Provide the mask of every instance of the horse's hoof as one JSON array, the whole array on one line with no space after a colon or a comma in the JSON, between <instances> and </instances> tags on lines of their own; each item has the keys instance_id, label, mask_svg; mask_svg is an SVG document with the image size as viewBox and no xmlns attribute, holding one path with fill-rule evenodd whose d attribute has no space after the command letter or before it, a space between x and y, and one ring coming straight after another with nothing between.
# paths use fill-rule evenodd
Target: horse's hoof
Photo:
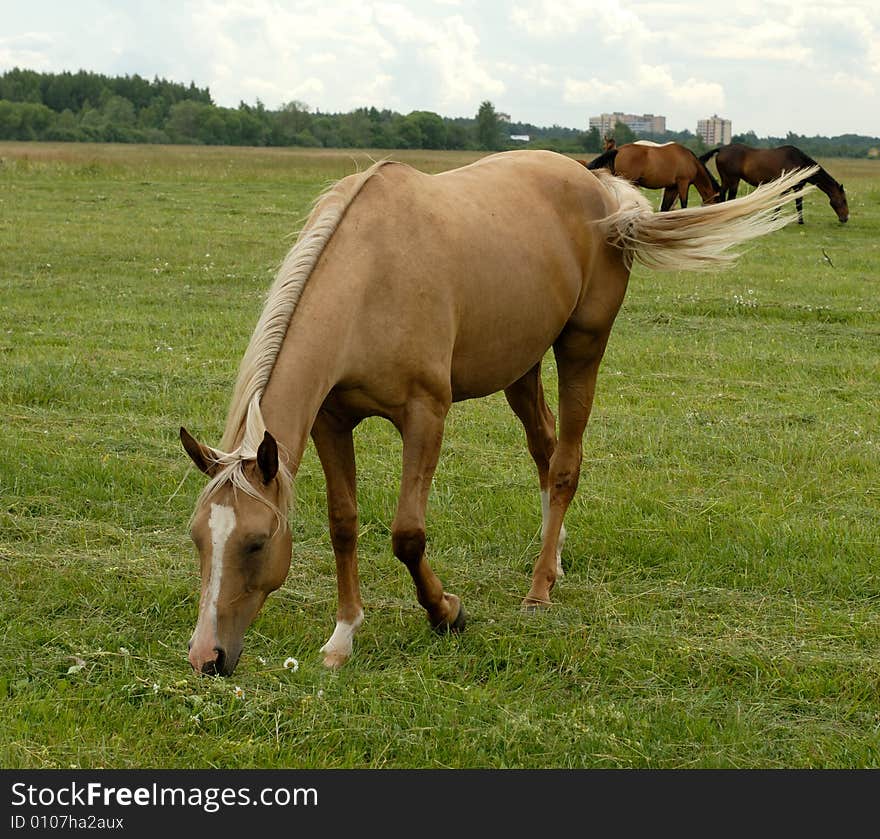
<instances>
[{"instance_id":1,"label":"horse's hoof","mask_svg":"<svg viewBox=\"0 0 880 839\"><path fill-rule=\"evenodd\" d=\"M459 601L459 610L455 619L450 623L443 622L432 627L438 635L454 634L458 634L464 631L467 621L467 616L463 607Z\"/></svg>"},{"instance_id":2,"label":"horse's hoof","mask_svg":"<svg viewBox=\"0 0 880 839\"><path fill-rule=\"evenodd\" d=\"M324 667L331 670L337 670L340 668L349 660L350 656L346 654L338 652L329 652L324 654L323 663Z\"/></svg>"},{"instance_id":3,"label":"horse's hoof","mask_svg":"<svg viewBox=\"0 0 880 839\"><path fill-rule=\"evenodd\" d=\"M537 600L533 598L527 597L522 601L521 610L524 614L535 614L547 610L551 604L549 600Z\"/></svg>"}]
</instances>

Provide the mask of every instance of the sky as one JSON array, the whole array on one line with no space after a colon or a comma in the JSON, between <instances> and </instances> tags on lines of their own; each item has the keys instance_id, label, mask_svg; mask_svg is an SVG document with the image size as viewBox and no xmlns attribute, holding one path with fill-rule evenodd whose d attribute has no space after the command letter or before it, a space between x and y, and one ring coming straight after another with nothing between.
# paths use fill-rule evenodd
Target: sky
<instances>
[{"instance_id":1,"label":"sky","mask_svg":"<svg viewBox=\"0 0 880 839\"><path fill-rule=\"evenodd\" d=\"M668 130L696 132L696 121L716 114L731 120L734 134L752 130L759 136L863 134L880 137L880 0L715 0L502 0L415 0L411 2L373 2L365 0L0 0L0 72L17 67L46 72L87 70L112 76L137 74L209 88L215 104L230 107L262 101L271 110L294 100L325 112L346 112L365 105L397 111L428 110L449 117L473 117L485 99L516 122L587 129L590 116L616 111L665 115Z\"/></svg>"}]
</instances>

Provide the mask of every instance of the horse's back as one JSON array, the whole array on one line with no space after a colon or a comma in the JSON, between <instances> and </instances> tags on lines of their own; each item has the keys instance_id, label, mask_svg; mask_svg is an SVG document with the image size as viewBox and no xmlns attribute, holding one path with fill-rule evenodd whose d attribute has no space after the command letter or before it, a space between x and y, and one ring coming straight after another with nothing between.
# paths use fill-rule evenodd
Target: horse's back
<instances>
[{"instance_id":1,"label":"horse's back","mask_svg":"<svg viewBox=\"0 0 880 839\"><path fill-rule=\"evenodd\" d=\"M757 148L738 143L734 143L720 148L716 158L716 166L722 176L740 178L753 186L773 180L784 172L813 165L814 161L795 146L787 145L771 148Z\"/></svg>"},{"instance_id":2,"label":"horse's back","mask_svg":"<svg viewBox=\"0 0 880 839\"><path fill-rule=\"evenodd\" d=\"M430 176L403 164L385 164L362 189L327 248L316 275L307 284L305 298L313 281L312 308L336 307L335 320L350 346L348 380L367 380L382 370L410 365L416 376L430 363L437 377L445 376L455 399L488 394L506 386L536 364L559 334L582 298L592 261L609 249L592 223L615 209L613 198L594 176L570 158L550 152L518 151L485 157L471 165Z\"/></svg>"},{"instance_id":3,"label":"horse's back","mask_svg":"<svg viewBox=\"0 0 880 839\"><path fill-rule=\"evenodd\" d=\"M681 178L692 180L696 169L695 158L689 150L676 143L657 144L649 141L637 141L620 147L615 164L615 171L622 176L647 188L663 188L674 184Z\"/></svg>"}]
</instances>

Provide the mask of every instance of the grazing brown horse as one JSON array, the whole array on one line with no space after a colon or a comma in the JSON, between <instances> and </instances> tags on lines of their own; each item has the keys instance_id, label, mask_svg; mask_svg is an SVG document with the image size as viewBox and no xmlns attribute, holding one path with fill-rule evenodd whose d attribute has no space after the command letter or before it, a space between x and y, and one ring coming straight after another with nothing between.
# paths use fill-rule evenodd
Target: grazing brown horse
<instances>
[{"instance_id":1,"label":"grazing brown horse","mask_svg":"<svg viewBox=\"0 0 880 839\"><path fill-rule=\"evenodd\" d=\"M750 147L739 142L710 150L701 156L700 160L705 163L717 154L716 164L721 182L721 201L736 198L741 179L754 186L773 180L785 172L803 168L818 167L817 172L808 179L829 197L831 206L842 223L848 221L848 207L844 187L810 157L796 147L789 145L768 149ZM804 224L802 198L795 201L799 224Z\"/></svg>"},{"instance_id":2,"label":"grazing brown horse","mask_svg":"<svg viewBox=\"0 0 880 839\"><path fill-rule=\"evenodd\" d=\"M606 173L590 173L568 157L550 152L520 150L488 156L471 165L432 176L388 160L341 180L320 198L277 275L239 369L219 449L208 447L180 428L182 444L196 466L209 477L191 519L191 534L200 557L202 583L198 617L188 657L196 672L231 675L239 659L245 631L271 592L283 584L292 559L288 511L292 482L311 436L325 475L330 537L336 560L338 599L335 628L322 650L326 667L339 667L350 657L363 614L357 567L358 520L353 430L363 418L378 415L392 421L404 439L398 508L391 528L393 552L409 572L431 625L439 632L461 631L466 619L458 596L447 592L426 559L426 504L440 453L446 416L453 402L503 392L522 425L538 474L542 511L542 542L524 607L546 606L560 573L565 514L579 482L583 435L591 410L598 369L635 260L658 269L709 269L734 258L728 248L785 225L791 218L769 213L804 173L795 173L736 202L660 215L630 183ZM559 378L559 428L543 397L541 359L552 346Z\"/></svg>"},{"instance_id":3,"label":"grazing brown horse","mask_svg":"<svg viewBox=\"0 0 880 839\"><path fill-rule=\"evenodd\" d=\"M587 168L593 170L604 168L640 186L650 189L664 189L660 211L668 211L678 198L683 209L687 207L689 189L692 184L699 193L704 204L713 204L719 200L720 186L705 166L690 149L674 142L659 145L650 141L637 141L608 150L589 163Z\"/></svg>"}]
</instances>

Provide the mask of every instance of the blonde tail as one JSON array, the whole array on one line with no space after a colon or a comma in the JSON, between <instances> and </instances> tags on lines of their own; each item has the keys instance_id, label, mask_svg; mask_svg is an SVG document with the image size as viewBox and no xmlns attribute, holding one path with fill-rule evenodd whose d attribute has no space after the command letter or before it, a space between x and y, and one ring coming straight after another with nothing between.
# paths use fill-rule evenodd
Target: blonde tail
<instances>
[{"instance_id":1,"label":"blonde tail","mask_svg":"<svg viewBox=\"0 0 880 839\"><path fill-rule=\"evenodd\" d=\"M783 212L780 208L805 195L815 187L804 184L805 179L818 172L818 166L785 173L777 179L760 186L746 196L722 203L690 209L655 213L640 192L628 182L603 172L595 173L617 200L618 210L600 221L609 243L621 249L628 268L636 260L650 268L661 270L711 270L731 264L738 256L729 249L779 229L798 218L794 212Z\"/></svg>"}]
</instances>

